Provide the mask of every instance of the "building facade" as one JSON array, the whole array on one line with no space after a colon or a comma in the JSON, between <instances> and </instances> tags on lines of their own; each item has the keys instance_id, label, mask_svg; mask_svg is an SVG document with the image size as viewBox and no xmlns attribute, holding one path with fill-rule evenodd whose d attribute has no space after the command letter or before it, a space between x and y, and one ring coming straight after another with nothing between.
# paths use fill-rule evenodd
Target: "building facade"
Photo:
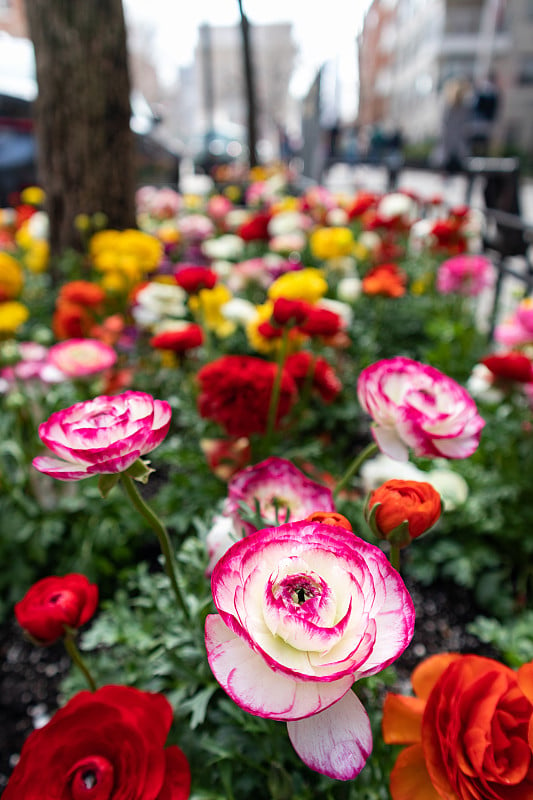
<instances>
[{"instance_id":1,"label":"building facade","mask_svg":"<svg viewBox=\"0 0 533 800\"><path fill-rule=\"evenodd\" d=\"M531 154L533 147L533 0L374 0L366 15L359 43L361 88L359 118L363 124L380 124L401 129L405 140L414 143L438 139L443 107L443 88L450 79L464 80L473 88L489 75L495 78L500 100L492 142L492 152L509 152L513 150Z\"/></svg>"}]
</instances>

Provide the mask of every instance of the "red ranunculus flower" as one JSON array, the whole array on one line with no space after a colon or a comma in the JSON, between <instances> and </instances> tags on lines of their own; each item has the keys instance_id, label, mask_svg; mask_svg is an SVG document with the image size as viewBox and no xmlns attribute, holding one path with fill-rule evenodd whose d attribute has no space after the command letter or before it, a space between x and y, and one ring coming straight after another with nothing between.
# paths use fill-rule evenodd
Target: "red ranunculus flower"
<instances>
[{"instance_id":1,"label":"red ranunculus flower","mask_svg":"<svg viewBox=\"0 0 533 800\"><path fill-rule=\"evenodd\" d=\"M288 356L285 363L285 368L293 377L299 390L304 388L307 381L311 379L311 386L317 391L324 402L329 404L336 398L342 389L342 384L331 365L322 357L314 358L308 351L301 351ZM308 377L312 369L312 378Z\"/></svg>"},{"instance_id":2,"label":"red ranunculus flower","mask_svg":"<svg viewBox=\"0 0 533 800\"><path fill-rule=\"evenodd\" d=\"M429 482L392 479L384 483L370 494L365 509L365 515L370 522L373 532L380 538L390 540L398 546L404 546L431 528L438 520L441 514L441 499L439 494Z\"/></svg>"},{"instance_id":3,"label":"red ranunculus flower","mask_svg":"<svg viewBox=\"0 0 533 800\"><path fill-rule=\"evenodd\" d=\"M281 326L288 325L300 325L306 321L309 315L311 308L310 304L304 301L284 298L279 298L274 301L274 305L272 313L272 319L276 324Z\"/></svg>"},{"instance_id":4,"label":"red ranunculus flower","mask_svg":"<svg viewBox=\"0 0 533 800\"><path fill-rule=\"evenodd\" d=\"M370 209L375 207L379 199L379 196L373 193L361 191L356 194L347 210L348 218L352 220L362 215Z\"/></svg>"},{"instance_id":5,"label":"red ranunculus flower","mask_svg":"<svg viewBox=\"0 0 533 800\"><path fill-rule=\"evenodd\" d=\"M83 574L72 573L64 576L50 576L37 581L28 591L21 601L15 604L14 611L17 621L33 640L42 645L49 645L64 635L65 627L75 629L81 627L94 615L98 602L98 589L95 584L91 584Z\"/></svg>"},{"instance_id":6,"label":"red ranunculus flower","mask_svg":"<svg viewBox=\"0 0 533 800\"><path fill-rule=\"evenodd\" d=\"M191 349L202 346L204 338L202 328L194 322L178 328L163 331L157 334L150 339L150 345L156 349L169 350L176 353L183 353Z\"/></svg>"},{"instance_id":7,"label":"red ranunculus flower","mask_svg":"<svg viewBox=\"0 0 533 800\"><path fill-rule=\"evenodd\" d=\"M315 306L310 306L308 315L306 320L298 326L300 331L311 337L315 336L332 337L341 331L343 327L343 320L338 314L328 309Z\"/></svg>"},{"instance_id":8,"label":"red ranunculus flower","mask_svg":"<svg viewBox=\"0 0 533 800\"><path fill-rule=\"evenodd\" d=\"M57 306L52 319L52 329L57 339L82 338L88 335L90 329L92 324L92 318L88 313L85 307L71 302L60 302Z\"/></svg>"},{"instance_id":9,"label":"red ranunculus flower","mask_svg":"<svg viewBox=\"0 0 533 800\"><path fill-rule=\"evenodd\" d=\"M200 389L198 404L199 411L202 417L210 419L220 424L230 436L247 436L254 433L265 433L268 413L277 365L257 357L249 356L226 355L203 367L198 374ZM297 397L297 389L290 372L283 370L276 420L277 425L291 408Z\"/></svg>"},{"instance_id":10,"label":"red ranunculus flower","mask_svg":"<svg viewBox=\"0 0 533 800\"><path fill-rule=\"evenodd\" d=\"M530 722L533 711L533 661L523 666L517 672L492 659L478 656L443 653L426 659L412 673L412 683L415 696L386 695L383 713L383 736L387 744L410 745L400 752L390 776L390 789L393 800L486 800L533 800L533 755Z\"/></svg>"},{"instance_id":11,"label":"red ranunculus flower","mask_svg":"<svg viewBox=\"0 0 533 800\"><path fill-rule=\"evenodd\" d=\"M175 280L180 287L189 294L195 294L204 289L212 289L215 285L217 281L217 276L215 272L209 268L202 266L191 265L178 269L175 273Z\"/></svg>"},{"instance_id":12,"label":"red ranunculus flower","mask_svg":"<svg viewBox=\"0 0 533 800\"><path fill-rule=\"evenodd\" d=\"M57 712L48 724L30 734L3 795L4 800L108 800L187 800L190 792L190 770L185 756L177 746L164 747L172 721L172 708L164 696L129 687L109 685L93 693L85 691L79 693Z\"/></svg>"},{"instance_id":13,"label":"red ranunculus flower","mask_svg":"<svg viewBox=\"0 0 533 800\"><path fill-rule=\"evenodd\" d=\"M518 351L510 351L505 353L492 354L482 359L482 363L492 372L495 377L500 379L528 383L533 381L533 365L530 359L525 354Z\"/></svg>"},{"instance_id":14,"label":"red ranunculus flower","mask_svg":"<svg viewBox=\"0 0 533 800\"><path fill-rule=\"evenodd\" d=\"M255 241L257 240L268 241L269 238L268 227L271 217L271 213L263 212L259 212L240 226L237 234L245 241Z\"/></svg>"}]
</instances>

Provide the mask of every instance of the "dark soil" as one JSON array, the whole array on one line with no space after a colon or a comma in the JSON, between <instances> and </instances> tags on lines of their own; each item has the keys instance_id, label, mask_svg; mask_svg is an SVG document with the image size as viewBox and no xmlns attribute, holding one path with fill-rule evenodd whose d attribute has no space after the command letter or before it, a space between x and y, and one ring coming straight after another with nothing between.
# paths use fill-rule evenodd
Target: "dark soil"
<instances>
[{"instance_id":1,"label":"dark soil","mask_svg":"<svg viewBox=\"0 0 533 800\"><path fill-rule=\"evenodd\" d=\"M69 669L69 660L61 643L50 647L39 648L26 641L19 627L14 623L0 626L0 795L14 767L25 739L33 729L45 723L57 707L60 682ZM445 651L468 652L497 658L497 653L466 632L466 625L474 619L478 612L468 592L453 584L421 587L406 580L414 602L417 616L414 637L409 647L394 665L401 683L407 685L411 671L421 660L429 655Z\"/></svg>"}]
</instances>

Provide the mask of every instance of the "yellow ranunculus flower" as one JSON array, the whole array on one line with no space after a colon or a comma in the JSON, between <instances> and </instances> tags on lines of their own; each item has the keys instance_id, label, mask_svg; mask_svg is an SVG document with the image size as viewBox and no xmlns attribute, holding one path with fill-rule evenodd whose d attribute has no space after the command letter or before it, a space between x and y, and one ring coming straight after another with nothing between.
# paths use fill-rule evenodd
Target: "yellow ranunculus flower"
<instances>
[{"instance_id":1,"label":"yellow ranunculus flower","mask_svg":"<svg viewBox=\"0 0 533 800\"><path fill-rule=\"evenodd\" d=\"M272 300L280 298L303 300L314 304L326 294L328 286L321 270L309 267L297 271L285 273L274 281L268 289L268 297Z\"/></svg>"},{"instance_id":2,"label":"yellow ranunculus flower","mask_svg":"<svg viewBox=\"0 0 533 800\"><path fill-rule=\"evenodd\" d=\"M204 200L201 195L191 194L186 194L183 198L184 206L187 210L194 211L201 209L204 205Z\"/></svg>"},{"instance_id":3,"label":"yellow ranunculus flower","mask_svg":"<svg viewBox=\"0 0 533 800\"><path fill-rule=\"evenodd\" d=\"M0 304L0 335L14 335L17 330L29 317L29 311L27 307L21 303L16 301L7 301Z\"/></svg>"},{"instance_id":4,"label":"yellow ranunculus flower","mask_svg":"<svg viewBox=\"0 0 533 800\"><path fill-rule=\"evenodd\" d=\"M24 264L32 273L41 273L46 271L49 263L50 250L48 242L43 240L34 240L29 249L24 253L23 258Z\"/></svg>"},{"instance_id":5,"label":"yellow ranunculus flower","mask_svg":"<svg viewBox=\"0 0 533 800\"><path fill-rule=\"evenodd\" d=\"M230 335L235 331L236 327L235 323L225 318L222 313L221 308L232 299L232 294L229 289L222 284L217 284L211 289L203 289L196 295L189 297L189 306L192 312L205 327L212 331L222 339Z\"/></svg>"},{"instance_id":6,"label":"yellow ranunculus flower","mask_svg":"<svg viewBox=\"0 0 533 800\"><path fill-rule=\"evenodd\" d=\"M95 267L99 272L122 271L125 277L130 284L138 281L157 268L163 253L163 245L156 237L136 229L128 229L124 231L119 231L108 229L97 233L91 238L89 246L89 253Z\"/></svg>"},{"instance_id":7,"label":"yellow ranunculus flower","mask_svg":"<svg viewBox=\"0 0 533 800\"><path fill-rule=\"evenodd\" d=\"M45 197L45 193L42 188L35 186L29 186L22 190L20 197L22 203L31 205L36 206L40 206L44 203Z\"/></svg>"},{"instance_id":8,"label":"yellow ranunculus flower","mask_svg":"<svg viewBox=\"0 0 533 800\"><path fill-rule=\"evenodd\" d=\"M0 300L13 299L19 295L24 285L24 279L22 269L18 261L6 252L0 252Z\"/></svg>"},{"instance_id":9,"label":"yellow ranunculus flower","mask_svg":"<svg viewBox=\"0 0 533 800\"><path fill-rule=\"evenodd\" d=\"M353 254L354 240L352 231L346 227L323 227L316 230L311 234L309 242L312 254L319 259L327 259L336 258Z\"/></svg>"},{"instance_id":10,"label":"yellow ranunculus flower","mask_svg":"<svg viewBox=\"0 0 533 800\"><path fill-rule=\"evenodd\" d=\"M127 292L130 287L130 282L122 271L115 269L113 270L106 270L100 281L100 284L105 291L111 293L119 293L121 294Z\"/></svg>"},{"instance_id":11,"label":"yellow ranunculus flower","mask_svg":"<svg viewBox=\"0 0 533 800\"><path fill-rule=\"evenodd\" d=\"M286 195L274 203L272 207L272 211L274 215L278 213L284 212L297 211L299 207L299 199L294 196Z\"/></svg>"}]
</instances>

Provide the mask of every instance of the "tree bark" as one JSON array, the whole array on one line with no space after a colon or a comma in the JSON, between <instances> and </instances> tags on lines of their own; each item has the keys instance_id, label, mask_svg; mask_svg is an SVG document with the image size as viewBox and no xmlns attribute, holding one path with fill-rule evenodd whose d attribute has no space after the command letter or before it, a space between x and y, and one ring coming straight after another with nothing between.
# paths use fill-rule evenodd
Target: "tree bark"
<instances>
[{"instance_id":1,"label":"tree bark","mask_svg":"<svg viewBox=\"0 0 533 800\"><path fill-rule=\"evenodd\" d=\"M245 91L246 98L249 158L249 163L250 167L254 167L258 164L257 153L257 129L256 122L257 116L254 67L250 37L250 25L247 17L243 9L242 0L238 0L239 11L240 11L243 52L243 60Z\"/></svg>"},{"instance_id":2,"label":"tree bark","mask_svg":"<svg viewBox=\"0 0 533 800\"><path fill-rule=\"evenodd\" d=\"M80 246L73 221L79 213L103 212L107 217L109 227L121 229L135 226L134 140L130 127L130 89L125 22L121 0L25 0L30 35L35 49L38 95L35 105L39 179L46 194L46 205L50 220L50 251L55 256L67 248Z\"/></svg>"}]
</instances>

